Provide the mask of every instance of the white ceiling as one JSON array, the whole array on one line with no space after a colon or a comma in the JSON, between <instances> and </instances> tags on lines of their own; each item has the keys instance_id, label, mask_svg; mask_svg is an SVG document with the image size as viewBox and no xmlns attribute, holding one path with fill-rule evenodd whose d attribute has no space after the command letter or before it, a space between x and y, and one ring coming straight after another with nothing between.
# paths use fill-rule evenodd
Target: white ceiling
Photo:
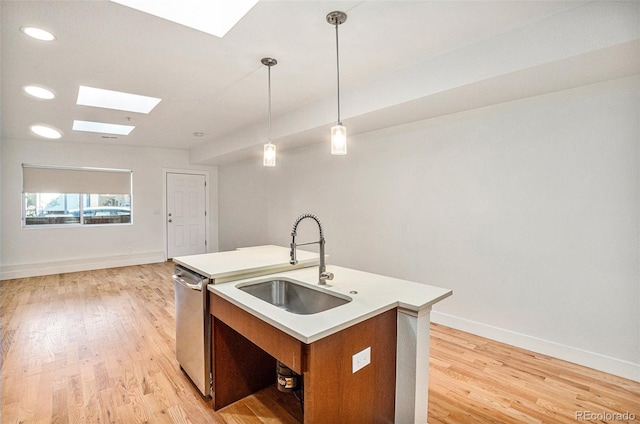
<instances>
[{"instance_id":1,"label":"white ceiling","mask_svg":"<svg viewBox=\"0 0 640 424\"><path fill-rule=\"evenodd\" d=\"M553 77L569 69L582 72L583 82L638 73L637 67L637 44L623 44L638 37L627 35L604 41L570 39L582 30L593 34L594 28L584 28L591 14L600 16L616 2L551 1L261 1L222 39L107 1L1 1L2 138L33 139L29 126L46 123L63 131L62 141L82 143L104 143L192 150L193 162L219 164L260 154L267 135L267 68L259 62L262 57L275 57L279 64L272 68L273 139L282 151L299 145L323 141L336 118L335 29L324 20L327 13L338 9L348 13L347 22L340 26L340 61L343 119L351 135L386 126L572 86L577 79ZM79 85L162 98L160 104L148 115L75 105ZM70 130L74 119L132 125L137 128L129 135L105 140L101 135ZM43 85L58 94L52 101L38 101L24 94L20 88L28 84ZM42 27L54 33L58 39L50 44L28 38L19 29L26 25ZM550 29L563 27L574 18L576 27L567 29L568 38L543 40ZM602 56L625 63L602 68ZM585 76L584 63L592 64ZM616 10L616 16L625 14L623 9Z\"/></svg>"}]
</instances>

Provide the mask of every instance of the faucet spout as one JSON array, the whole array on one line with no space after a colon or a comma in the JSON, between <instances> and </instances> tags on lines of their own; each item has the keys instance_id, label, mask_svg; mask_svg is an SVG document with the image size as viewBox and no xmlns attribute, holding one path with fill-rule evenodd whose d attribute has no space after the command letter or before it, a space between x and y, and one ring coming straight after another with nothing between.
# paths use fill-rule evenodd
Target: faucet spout
<instances>
[{"instance_id":1,"label":"faucet spout","mask_svg":"<svg viewBox=\"0 0 640 424\"><path fill-rule=\"evenodd\" d=\"M296 252L297 246L319 243L320 251L319 278L318 285L325 285L327 280L333 280L333 274L326 271L325 252L325 241L322 226L317 216L309 213L306 213L299 216L296 220L292 228L291 236L292 236L290 255L290 263L293 265L297 264ZM297 244L295 240L297 233L297 228L300 222L307 218L313 219L318 224L320 240L312 242Z\"/></svg>"}]
</instances>

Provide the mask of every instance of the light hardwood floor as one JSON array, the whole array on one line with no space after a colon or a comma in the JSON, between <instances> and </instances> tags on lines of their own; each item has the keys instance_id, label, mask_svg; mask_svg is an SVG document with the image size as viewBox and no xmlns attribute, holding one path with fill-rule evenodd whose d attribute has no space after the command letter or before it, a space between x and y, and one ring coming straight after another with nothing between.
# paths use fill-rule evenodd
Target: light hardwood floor
<instances>
[{"instance_id":1,"label":"light hardwood floor","mask_svg":"<svg viewBox=\"0 0 640 424\"><path fill-rule=\"evenodd\" d=\"M171 281L172 263L157 264L11 280L0 282L1 363L2 407L0 421L5 423L298 423L302 418L300 406L292 395L281 393L271 387L216 412L211 409L211 403L201 398L180 370L175 358L173 286ZM625 413L635 416L635 420L604 419L590 422L640 422L640 384L437 325L432 325L430 366L429 423L562 423L589 422L575 414Z\"/></svg>"}]
</instances>

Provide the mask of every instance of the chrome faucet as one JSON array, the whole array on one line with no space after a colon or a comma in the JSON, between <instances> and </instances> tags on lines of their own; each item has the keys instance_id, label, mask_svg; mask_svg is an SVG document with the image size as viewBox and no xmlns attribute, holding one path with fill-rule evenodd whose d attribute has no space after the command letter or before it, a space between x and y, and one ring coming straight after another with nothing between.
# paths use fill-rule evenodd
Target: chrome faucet
<instances>
[{"instance_id":1,"label":"chrome faucet","mask_svg":"<svg viewBox=\"0 0 640 424\"><path fill-rule=\"evenodd\" d=\"M319 285L326 285L326 280L332 280L334 277L333 273L326 271L325 256L325 241L321 224L319 220L314 214L307 213L298 217L293 226L291 234L292 237L290 255L290 264L294 265L298 263L296 256L296 250L297 246L300 246L318 243L320 247L319 281L318 282ZM296 244L295 240L297 233L297 226L304 218L311 218L318 224L320 237L319 241L306 243Z\"/></svg>"}]
</instances>

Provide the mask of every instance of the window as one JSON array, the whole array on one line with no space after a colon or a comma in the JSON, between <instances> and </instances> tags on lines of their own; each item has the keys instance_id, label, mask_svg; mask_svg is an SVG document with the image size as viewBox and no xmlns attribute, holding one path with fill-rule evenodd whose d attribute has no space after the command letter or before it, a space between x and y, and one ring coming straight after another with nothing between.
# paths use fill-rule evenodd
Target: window
<instances>
[{"instance_id":1,"label":"window","mask_svg":"<svg viewBox=\"0 0 640 424\"><path fill-rule=\"evenodd\" d=\"M23 218L24 226L72 225L127 224L131 223L132 177L132 170L91 168L80 168L34 165L23 164Z\"/></svg>"}]
</instances>

